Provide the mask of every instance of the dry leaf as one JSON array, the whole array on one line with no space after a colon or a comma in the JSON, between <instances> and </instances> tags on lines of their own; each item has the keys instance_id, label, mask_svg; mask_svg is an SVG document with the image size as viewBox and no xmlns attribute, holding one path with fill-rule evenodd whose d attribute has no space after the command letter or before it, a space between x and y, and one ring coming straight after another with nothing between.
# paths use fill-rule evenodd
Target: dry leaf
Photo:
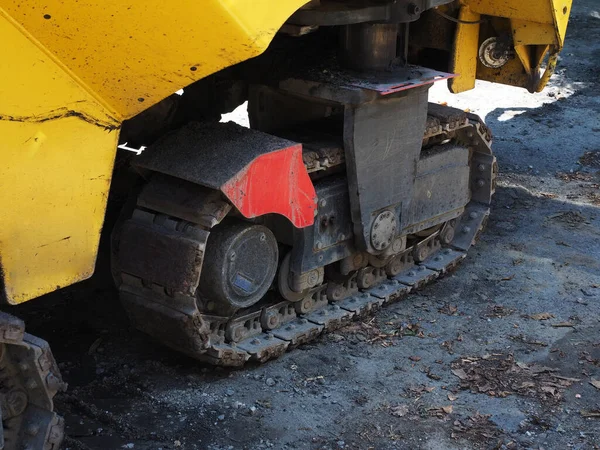
<instances>
[{"instance_id":1,"label":"dry leaf","mask_svg":"<svg viewBox=\"0 0 600 450\"><path fill-rule=\"evenodd\" d=\"M422 358L418 356L411 356L408 358L412 361L417 362L421 360Z\"/></svg>"},{"instance_id":2,"label":"dry leaf","mask_svg":"<svg viewBox=\"0 0 600 450\"><path fill-rule=\"evenodd\" d=\"M469 377L468 376L464 370L459 368L460 369L453 369L451 370L453 374L462 380L465 380Z\"/></svg>"},{"instance_id":3,"label":"dry leaf","mask_svg":"<svg viewBox=\"0 0 600 450\"><path fill-rule=\"evenodd\" d=\"M558 327L556 328L565 327L574 327L575 325L574 323L570 322L559 322L561 323L552 324L552 327Z\"/></svg>"},{"instance_id":4,"label":"dry leaf","mask_svg":"<svg viewBox=\"0 0 600 450\"><path fill-rule=\"evenodd\" d=\"M448 405L441 408L444 413L449 414L453 412L453 407L452 405Z\"/></svg>"},{"instance_id":5,"label":"dry leaf","mask_svg":"<svg viewBox=\"0 0 600 450\"><path fill-rule=\"evenodd\" d=\"M391 408L391 414L394 416L401 417L405 416L408 413L409 409L407 405L398 405Z\"/></svg>"},{"instance_id":6,"label":"dry leaf","mask_svg":"<svg viewBox=\"0 0 600 450\"><path fill-rule=\"evenodd\" d=\"M556 393L556 388L555 388L551 386L541 386L541 390L544 392L549 393L554 396Z\"/></svg>"},{"instance_id":7,"label":"dry leaf","mask_svg":"<svg viewBox=\"0 0 600 450\"><path fill-rule=\"evenodd\" d=\"M583 417L600 417L600 410L581 410L579 414Z\"/></svg>"},{"instance_id":8,"label":"dry leaf","mask_svg":"<svg viewBox=\"0 0 600 450\"><path fill-rule=\"evenodd\" d=\"M547 320L555 317L554 315L547 312L542 312L544 313L540 313L528 316L532 319L541 321L542 320Z\"/></svg>"},{"instance_id":9,"label":"dry leaf","mask_svg":"<svg viewBox=\"0 0 600 450\"><path fill-rule=\"evenodd\" d=\"M589 383L593 386L598 389L600 389L600 380L591 379Z\"/></svg>"},{"instance_id":10,"label":"dry leaf","mask_svg":"<svg viewBox=\"0 0 600 450\"><path fill-rule=\"evenodd\" d=\"M457 400L458 396L454 395L450 393L449 393L447 397L448 397L448 400L453 401Z\"/></svg>"}]
</instances>

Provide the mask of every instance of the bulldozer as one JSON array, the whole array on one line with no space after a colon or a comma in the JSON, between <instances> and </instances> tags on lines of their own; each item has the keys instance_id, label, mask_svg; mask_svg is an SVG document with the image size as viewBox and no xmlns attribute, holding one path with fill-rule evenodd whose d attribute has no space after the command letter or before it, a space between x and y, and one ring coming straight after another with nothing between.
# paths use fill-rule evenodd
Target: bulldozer
<instances>
[{"instance_id":1,"label":"bulldozer","mask_svg":"<svg viewBox=\"0 0 600 450\"><path fill-rule=\"evenodd\" d=\"M564 42L572 0L220 0L168 2L151 1L0 0L0 38L3 43L0 92L0 300L15 306L90 277L94 270L110 192L125 185L128 198L111 232L111 270L125 310L136 327L163 344L205 362L226 367L266 361L398 299L454 269L475 242L489 215L497 170L490 131L477 115L430 101L427 93L435 82L445 82L453 94L473 89L478 79L540 92L551 78ZM53 409L53 396L65 387L47 342L27 334L22 320L0 312L1 449L58 449L63 438L63 421ZM222 115L247 104L249 127L221 121Z\"/></svg>"}]
</instances>

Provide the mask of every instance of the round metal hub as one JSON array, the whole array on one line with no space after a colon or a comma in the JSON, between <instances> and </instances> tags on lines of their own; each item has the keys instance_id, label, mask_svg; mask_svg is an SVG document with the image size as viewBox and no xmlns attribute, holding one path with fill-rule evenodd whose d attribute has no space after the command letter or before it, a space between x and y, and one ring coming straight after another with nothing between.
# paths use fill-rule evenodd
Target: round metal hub
<instances>
[{"instance_id":1,"label":"round metal hub","mask_svg":"<svg viewBox=\"0 0 600 450\"><path fill-rule=\"evenodd\" d=\"M499 43L497 37L490 37L481 44L479 51L479 59L486 67L493 68L500 68L509 62L510 57L510 53L509 49Z\"/></svg>"},{"instance_id":2,"label":"round metal hub","mask_svg":"<svg viewBox=\"0 0 600 450\"><path fill-rule=\"evenodd\" d=\"M393 212L389 211L383 211L374 220L371 227L371 243L374 249L380 251L388 247L391 243L396 234L397 226L397 220Z\"/></svg>"},{"instance_id":3,"label":"round metal hub","mask_svg":"<svg viewBox=\"0 0 600 450\"><path fill-rule=\"evenodd\" d=\"M217 307L217 312L223 313L253 305L263 297L272 283L277 269L278 257L278 249L276 240L272 232L265 226L234 222L222 225L211 233L207 245L205 263L202 272L200 286L202 293L210 300L214 301Z\"/></svg>"}]
</instances>

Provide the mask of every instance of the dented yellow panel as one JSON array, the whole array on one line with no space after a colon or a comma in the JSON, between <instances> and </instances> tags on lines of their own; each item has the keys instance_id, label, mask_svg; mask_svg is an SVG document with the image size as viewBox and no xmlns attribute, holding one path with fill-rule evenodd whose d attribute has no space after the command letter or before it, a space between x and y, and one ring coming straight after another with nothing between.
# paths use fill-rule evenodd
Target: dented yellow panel
<instances>
[{"instance_id":1,"label":"dented yellow panel","mask_svg":"<svg viewBox=\"0 0 600 450\"><path fill-rule=\"evenodd\" d=\"M308 0L189 0L170 3L163 0L98 1L58 0L0 0L0 215L0 297L5 296L10 303L19 303L89 277L94 269L100 231L103 223L120 125L123 120L133 116L178 90L218 70L255 56L264 51L283 22Z\"/></svg>"},{"instance_id":2,"label":"dented yellow panel","mask_svg":"<svg viewBox=\"0 0 600 450\"><path fill-rule=\"evenodd\" d=\"M18 303L87 277L93 272L100 230L102 225L118 135L118 124L97 101L5 16L0 16L0 41L4 43L0 61L2 80L0 84L0 262L4 275L4 290L9 303Z\"/></svg>"}]
</instances>

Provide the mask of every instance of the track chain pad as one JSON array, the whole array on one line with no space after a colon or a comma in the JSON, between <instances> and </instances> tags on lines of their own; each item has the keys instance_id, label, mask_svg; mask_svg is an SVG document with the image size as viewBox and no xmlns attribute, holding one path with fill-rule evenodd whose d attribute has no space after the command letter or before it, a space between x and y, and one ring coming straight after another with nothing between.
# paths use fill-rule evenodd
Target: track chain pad
<instances>
[{"instance_id":1,"label":"track chain pad","mask_svg":"<svg viewBox=\"0 0 600 450\"><path fill-rule=\"evenodd\" d=\"M313 312L305 317L309 322L324 326L325 330L331 331L339 328L349 323L355 315L355 313L344 309L337 305L329 305L318 311Z\"/></svg>"},{"instance_id":2,"label":"track chain pad","mask_svg":"<svg viewBox=\"0 0 600 450\"><path fill-rule=\"evenodd\" d=\"M431 256L422 263L422 266L424 266L428 269L437 271L443 274L450 270L452 270L460 261L466 257L466 253L453 250L449 249L444 249Z\"/></svg>"},{"instance_id":3,"label":"track chain pad","mask_svg":"<svg viewBox=\"0 0 600 450\"><path fill-rule=\"evenodd\" d=\"M339 303L340 308L353 312L360 317L375 311L379 309L384 304L384 299L378 298L366 293L362 293L346 299Z\"/></svg>"},{"instance_id":4,"label":"track chain pad","mask_svg":"<svg viewBox=\"0 0 600 450\"><path fill-rule=\"evenodd\" d=\"M306 319L301 318L287 324L281 328L273 330L273 335L278 338L289 342L289 345L294 347L310 341L312 340L322 332L324 327L320 325L310 322Z\"/></svg>"},{"instance_id":5,"label":"track chain pad","mask_svg":"<svg viewBox=\"0 0 600 450\"><path fill-rule=\"evenodd\" d=\"M241 367L249 359L251 355L243 350L238 348L236 344L231 345L229 344L215 344L209 348L205 353L198 355L198 359L202 360L214 365L217 364L221 366L232 367Z\"/></svg>"},{"instance_id":6,"label":"track chain pad","mask_svg":"<svg viewBox=\"0 0 600 450\"><path fill-rule=\"evenodd\" d=\"M271 333L263 333L262 335L244 340L237 345L238 348L250 354L250 360L260 362L264 362L270 359L276 358L282 355L287 349L289 345L289 341L282 340L276 337Z\"/></svg>"},{"instance_id":7,"label":"track chain pad","mask_svg":"<svg viewBox=\"0 0 600 450\"><path fill-rule=\"evenodd\" d=\"M438 277L439 273L428 269L424 266L419 266L404 272L393 278L403 284L411 286L415 289L420 287Z\"/></svg>"},{"instance_id":8,"label":"track chain pad","mask_svg":"<svg viewBox=\"0 0 600 450\"><path fill-rule=\"evenodd\" d=\"M384 300L384 304L392 301L407 294L411 291L411 287L406 285L402 284L396 280L389 280L371 289L369 293L373 296Z\"/></svg>"}]
</instances>

